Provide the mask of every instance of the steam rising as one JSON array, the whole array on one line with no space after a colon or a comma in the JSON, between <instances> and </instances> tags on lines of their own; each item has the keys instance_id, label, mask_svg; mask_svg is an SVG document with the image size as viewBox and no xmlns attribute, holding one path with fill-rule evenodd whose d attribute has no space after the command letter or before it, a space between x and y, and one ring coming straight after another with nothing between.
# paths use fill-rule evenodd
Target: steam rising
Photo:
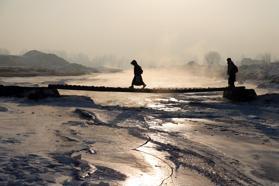
<instances>
[{"instance_id":1,"label":"steam rising","mask_svg":"<svg viewBox=\"0 0 279 186\"><path fill-rule=\"evenodd\" d=\"M129 63L129 60L136 59L146 66L179 64L193 60L202 62L206 53L210 51L216 51L220 53L223 61L228 55L235 58L252 57L265 53L270 53L273 58L278 57L279 39L278 9L279 1L275 0L264 1L260 0L214 0L210 1L200 0L112 0L99 1L95 0L50 0L46 1L40 0L1 0L0 5L0 15L1 31L0 38L1 48L6 48L12 53L19 53L26 50L35 49L45 51L59 51L70 59L91 63L103 57L107 64ZM106 56L114 56L110 58Z\"/></svg>"}]
</instances>

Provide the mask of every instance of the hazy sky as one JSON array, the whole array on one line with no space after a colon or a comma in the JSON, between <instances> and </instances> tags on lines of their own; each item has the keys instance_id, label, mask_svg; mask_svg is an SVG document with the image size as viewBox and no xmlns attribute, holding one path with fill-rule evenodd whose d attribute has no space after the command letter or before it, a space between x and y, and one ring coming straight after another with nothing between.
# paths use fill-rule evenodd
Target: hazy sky
<instances>
[{"instance_id":1,"label":"hazy sky","mask_svg":"<svg viewBox=\"0 0 279 186\"><path fill-rule=\"evenodd\" d=\"M163 62L168 61L182 61L194 59L208 51L213 50L219 51L224 57L229 56L235 57L248 56L255 56L268 52L275 56L279 57L279 0L0 0L0 48L6 48L15 54L24 50L34 49L53 51L65 51L69 53L84 53L92 57L107 54L149 61Z\"/></svg>"}]
</instances>

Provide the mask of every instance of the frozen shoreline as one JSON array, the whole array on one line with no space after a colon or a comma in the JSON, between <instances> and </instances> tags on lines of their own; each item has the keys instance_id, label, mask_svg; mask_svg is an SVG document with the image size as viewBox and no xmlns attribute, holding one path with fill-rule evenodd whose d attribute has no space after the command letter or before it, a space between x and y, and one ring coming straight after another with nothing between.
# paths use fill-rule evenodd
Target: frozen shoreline
<instances>
[{"instance_id":1,"label":"frozen shoreline","mask_svg":"<svg viewBox=\"0 0 279 186\"><path fill-rule=\"evenodd\" d=\"M58 184L107 183L114 185L139 185L152 182L152 185L159 185L161 181L168 185L179 185L187 180L190 185L205 185L212 184L233 185L237 184L252 185L272 185L278 183L276 175L278 170L278 132L278 95L268 96L251 104L232 104L221 101L218 94L190 94L168 96L158 99L144 108L140 107L108 106L96 104L87 97L69 96L59 99L49 99L37 102L19 99L1 99L1 156L2 167L0 173L3 183L8 180L18 183L24 182L28 183L47 184L54 183ZM75 108L81 108L81 115L75 112ZM89 118L84 117L84 112L89 114Z\"/></svg>"},{"instance_id":2,"label":"frozen shoreline","mask_svg":"<svg viewBox=\"0 0 279 186\"><path fill-rule=\"evenodd\" d=\"M1 185L9 184L70 185L95 184L104 185L215 185L275 185L279 183L277 176L279 172L278 160L279 156L279 128L278 123L279 117L278 94L261 96L256 101L248 103L233 103L225 101L219 93L160 94L156 95L139 94L135 97L132 93L100 93L76 91L61 91L64 96L60 98L51 98L39 101L35 101L13 98L0 98L0 116L1 120L0 129L0 157L1 161L0 176ZM108 80L100 78L99 84Z\"/></svg>"}]
</instances>

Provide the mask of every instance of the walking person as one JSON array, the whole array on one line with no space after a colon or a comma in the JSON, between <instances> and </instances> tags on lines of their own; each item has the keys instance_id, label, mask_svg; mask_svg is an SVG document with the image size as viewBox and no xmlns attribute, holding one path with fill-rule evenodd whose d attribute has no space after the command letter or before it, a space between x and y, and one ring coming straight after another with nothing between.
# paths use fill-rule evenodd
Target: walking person
<instances>
[{"instance_id":1,"label":"walking person","mask_svg":"<svg viewBox=\"0 0 279 186\"><path fill-rule=\"evenodd\" d=\"M133 60L131 63L132 66L133 64L134 68L134 77L132 81L132 83L130 87L130 88L134 88L134 86L144 86L141 88L145 88L146 86L146 85L143 80L142 77L143 71L141 67L142 66L139 66L136 60Z\"/></svg>"}]
</instances>

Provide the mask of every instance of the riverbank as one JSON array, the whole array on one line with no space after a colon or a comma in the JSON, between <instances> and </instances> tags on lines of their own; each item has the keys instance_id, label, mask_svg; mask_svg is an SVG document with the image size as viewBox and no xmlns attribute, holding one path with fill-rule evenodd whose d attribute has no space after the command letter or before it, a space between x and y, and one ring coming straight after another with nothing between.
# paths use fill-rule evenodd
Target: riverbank
<instances>
[{"instance_id":1,"label":"riverbank","mask_svg":"<svg viewBox=\"0 0 279 186\"><path fill-rule=\"evenodd\" d=\"M278 184L278 143L278 94L265 89L257 89L258 99L252 102L242 103L233 103L223 99L221 93L216 92L204 93L168 94L115 93L62 90L58 92L63 96L59 98L49 98L35 101L20 98L0 98L0 138L1 142L0 151L1 166L0 171L0 181L2 185L8 184L65 185L153 185L274 185ZM66 77L41 77L37 79L23 79L13 78L1 79L8 84L45 86L51 82L56 83L60 82L79 85L100 85L125 87L129 83L128 72L117 74L103 74L94 76ZM150 83L149 87L200 87L216 85L226 85L225 81L188 76L181 72L155 79ZM149 80L152 76L154 71L147 71L144 76ZM247 85L250 89L256 86Z\"/></svg>"},{"instance_id":2,"label":"riverbank","mask_svg":"<svg viewBox=\"0 0 279 186\"><path fill-rule=\"evenodd\" d=\"M198 94L181 94L142 98L145 102L145 107L108 105L95 103L89 98L78 96L68 96L60 98L51 98L39 101L33 101L21 99L1 99L1 109L0 113L1 121L1 167L0 172L2 184L33 183L38 184L79 185L87 183L109 185L186 185L258 185L276 185L278 181L276 176L278 172L278 131L278 95L262 97L251 104L246 103L236 104L225 102L218 93L200 93Z\"/></svg>"}]
</instances>

